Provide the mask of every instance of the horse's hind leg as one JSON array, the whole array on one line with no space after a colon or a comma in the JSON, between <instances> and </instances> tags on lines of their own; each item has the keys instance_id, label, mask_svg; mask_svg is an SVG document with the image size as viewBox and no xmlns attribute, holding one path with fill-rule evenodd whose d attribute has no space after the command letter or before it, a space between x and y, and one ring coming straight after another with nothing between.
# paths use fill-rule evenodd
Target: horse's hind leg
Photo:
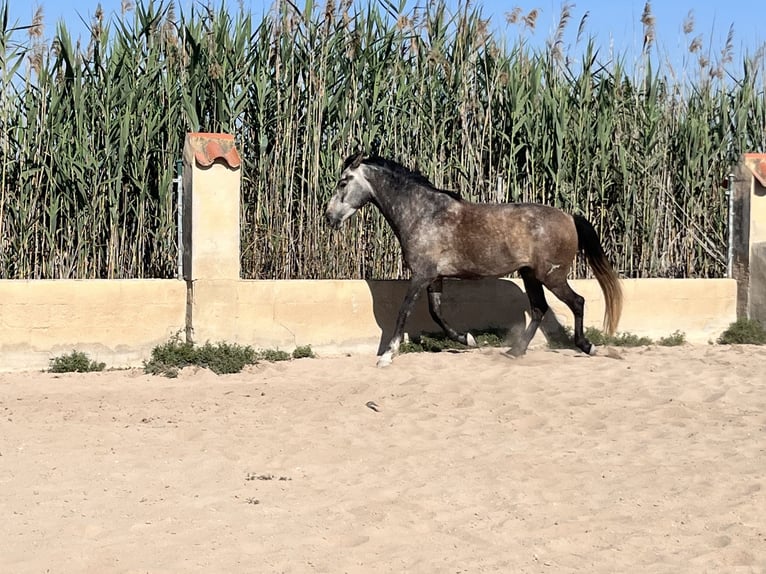
<instances>
[{"instance_id":1,"label":"horse's hind leg","mask_svg":"<svg viewBox=\"0 0 766 574\"><path fill-rule=\"evenodd\" d=\"M450 339L454 340L468 346L476 346L475 338L469 333L460 334L453 328L445 322L441 314L441 297L443 289L443 280L440 278L429 284L427 290L430 315Z\"/></svg>"},{"instance_id":2,"label":"horse's hind leg","mask_svg":"<svg viewBox=\"0 0 766 574\"><path fill-rule=\"evenodd\" d=\"M532 270L529 267L520 269L520 274L523 280L525 288L530 304L530 311L531 317L530 322L518 343L509 352L515 356L520 356L525 353L539 326L545 313L549 308L545 297L542 283L536 279Z\"/></svg>"},{"instance_id":3,"label":"horse's hind leg","mask_svg":"<svg viewBox=\"0 0 766 574\"><path fill-rule=\"evenodd\" d=\"M584 298L578 294L573 290L564 278L563 282L554 285L546 284L547 287L563 302L568 306L573 313L574 317L574 341L576 346L586 354L591 354L593 346L584 335L583 323L584 311Z\"/></svg>"}]
</instances>

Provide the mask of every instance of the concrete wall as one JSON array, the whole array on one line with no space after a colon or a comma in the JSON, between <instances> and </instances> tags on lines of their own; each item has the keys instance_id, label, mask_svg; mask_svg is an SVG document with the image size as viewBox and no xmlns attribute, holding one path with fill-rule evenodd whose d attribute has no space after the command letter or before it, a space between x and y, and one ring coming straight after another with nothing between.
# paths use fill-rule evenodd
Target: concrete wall
<instances>
[{"instance_id":1,"label":"concrete wall","mask_svg":"<svg viewBox=\"0 0 766 574\"><path fill-rule=\"evenodd\" d=\"M186 314L186 286L184 282L173 280L42 280L34 281L0 280L0 371L40 370L48 368L50 359L76 350L88 353L91 359L106 362L109 367L139 366L149 356L153 347L168 340L170 336L184 329Z\"/></svg>"},{"instance_id":2,"label":"concrete wall","mask_svg":"<svg viewBox=\"0 0 766 574\"><path fill-rule=\"evenodd\" d=\"M406 281L224 281L220 282L196 282L194 286L193 327L194 339L199 342L223 340L262 347L290 350L299 345L311 344L315 349L331 353L354 352L375 353L390 337L398 308L404 296ZM736 318L736 281L728 279L647 279L623 281L625 304L620 330L658 339L680 329L690 342L703 343L716 339ZM528 303L520 280L502 279L475 281L446 281L442 302L445 318L460 330L499 327L515 331L524 329ZM595 280L575 280L572 287L586 298L586 326L602 327L604 306L601 290ZM408 323L407 331L411 334L440 330L430 319L424 295ZM546 293L554 315L560 325L572 326L572 312L551 294Z\"/></svg>"},{"instance_id":3,"label":"concrete wall","mask_svg":"<svg viewBox=\"0 0 766 574\"><path fill-rule=\"evenodd\" d=\"M187 313L185 282L173 280L59 280L51 281L0 281L0 371L46 369L51 358L79 349L111 367L140 366L150 355L151 349L185 328ZM406 288L404 281L198 281L193 283L191 311L194 340L199 343L224 341L291 351L295 346L309 344L317 351L327 353L358 352L374 355L392 332L394 320ZM730 280L645 279L624 281L625 305L620 330L658 339L680 329L690 342L704 343L715 339L736 317L736 281ZM528 301L519 280L445 281L443 308L446 319L462 330L492 327L523 329ZM573 287L586 298L586 325L601 327L604 300L595 280L573 280ZM412 334L439 330L429 317L423 295L406 329ZM571 312L551 295L547 295L557 321L564 325L572 326ZM545 342L541 335L534 343Z\"/></svg>"},{"instance_id":4,"label":"concrete wall","mask_svg":"<svg viewBox=\"0 0 766 574\"><path fill-rule=\"evenodd\" d=\"M749 278L749 287L747 311L747 318L759 320L766 327L766 242L760 242L758 243L753 243L750 247Z\"/></svg>"}]
</instances>

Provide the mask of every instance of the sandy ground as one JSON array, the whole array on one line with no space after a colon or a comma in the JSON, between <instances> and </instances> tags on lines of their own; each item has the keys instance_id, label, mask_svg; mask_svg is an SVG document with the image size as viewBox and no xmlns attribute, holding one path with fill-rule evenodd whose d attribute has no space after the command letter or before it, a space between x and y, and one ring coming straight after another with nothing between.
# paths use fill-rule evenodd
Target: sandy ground
<instances>
[{"instance_id":1,"label":"sandy ground","mask_svg":"<svg viewBox=\"0 0 766 574\"><path fill-rule=\"evenodd\" d=\"M524 359L510 359L498 350L401 356L387 369L375 369L373 356L339 357L257 365L240 374L219 377L204 370L185 370L177 380L148 376L137 370L71 376L36 373L0 374L0 573L52 573L491 572L668 572L766 572L766 349L755 347L687 346L620 350L589 358L569 351L532 350Z\"/></svg>"}]
</instances>

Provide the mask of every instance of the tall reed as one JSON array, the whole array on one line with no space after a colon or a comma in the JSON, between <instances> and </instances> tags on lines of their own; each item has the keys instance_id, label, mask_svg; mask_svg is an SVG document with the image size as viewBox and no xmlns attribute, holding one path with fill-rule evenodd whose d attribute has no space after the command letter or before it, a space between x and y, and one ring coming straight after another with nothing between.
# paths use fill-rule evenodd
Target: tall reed
<instances>
[{"instance_id":1,"label":"tall reed","mask_svg":"<svg viewBox=\"0 0 766 574\"><path fill-rule=\"evenodd\" d=\"M438 0L415 10L384 0L360 9L347 0L301 6L278 0L259 22L244 12L194 5L188 13L178 13L171 2L142 2L108 22L98 9L83 45L60 23L51 42L43 40L41 13L28 30L9 23L7 1L0 2L0 277L170 277L175 274L177 206L172 181L186 131L233 132L243 159L242 212L242 270L247 278L394 278L406 275L395 238L375 210L364 210L340 232L330 232L321 216L344 157L357 150L374 150L420 169L438 186L457 189L474 201L540 201L588 216L600 231L608 252L625 277L720 277L726 270L727 202L722 183L742 152L766 150L766 114L763 52L743 56L739 69L732 59L731 36L715 58L687 22L688 60L683 70L673 69L660 55L649 2L643 14L644 52L629 66L626 55L606 55L588 34L585 17L579 23L576 45L564 45L573 6L563 5L559 24L544 49L532 48L527 35L536 25L537 11L508 13L508 32L518 39L508 46L493 33L479 6L463 1L453 8Z\"/></svg>"}]
</instances>

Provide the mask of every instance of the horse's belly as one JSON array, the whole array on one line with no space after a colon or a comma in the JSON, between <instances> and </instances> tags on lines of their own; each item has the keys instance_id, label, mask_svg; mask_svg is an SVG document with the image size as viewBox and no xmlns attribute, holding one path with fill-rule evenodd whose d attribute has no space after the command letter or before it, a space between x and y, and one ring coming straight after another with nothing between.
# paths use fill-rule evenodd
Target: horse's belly
<instances>
[{"instance_id":1,"label":"horse's belly","mask_svg":"<svg viewBox=\"0 0 766 574\"><path fill-rule=\"evenodd\" d=\"M527 264L523 259L507 255L503 256L497 256L488 258L478 257L471 259L465 257L444 267L442 275L462 278L499 277L510 274Z\"/></svg>"}]
</instances>

